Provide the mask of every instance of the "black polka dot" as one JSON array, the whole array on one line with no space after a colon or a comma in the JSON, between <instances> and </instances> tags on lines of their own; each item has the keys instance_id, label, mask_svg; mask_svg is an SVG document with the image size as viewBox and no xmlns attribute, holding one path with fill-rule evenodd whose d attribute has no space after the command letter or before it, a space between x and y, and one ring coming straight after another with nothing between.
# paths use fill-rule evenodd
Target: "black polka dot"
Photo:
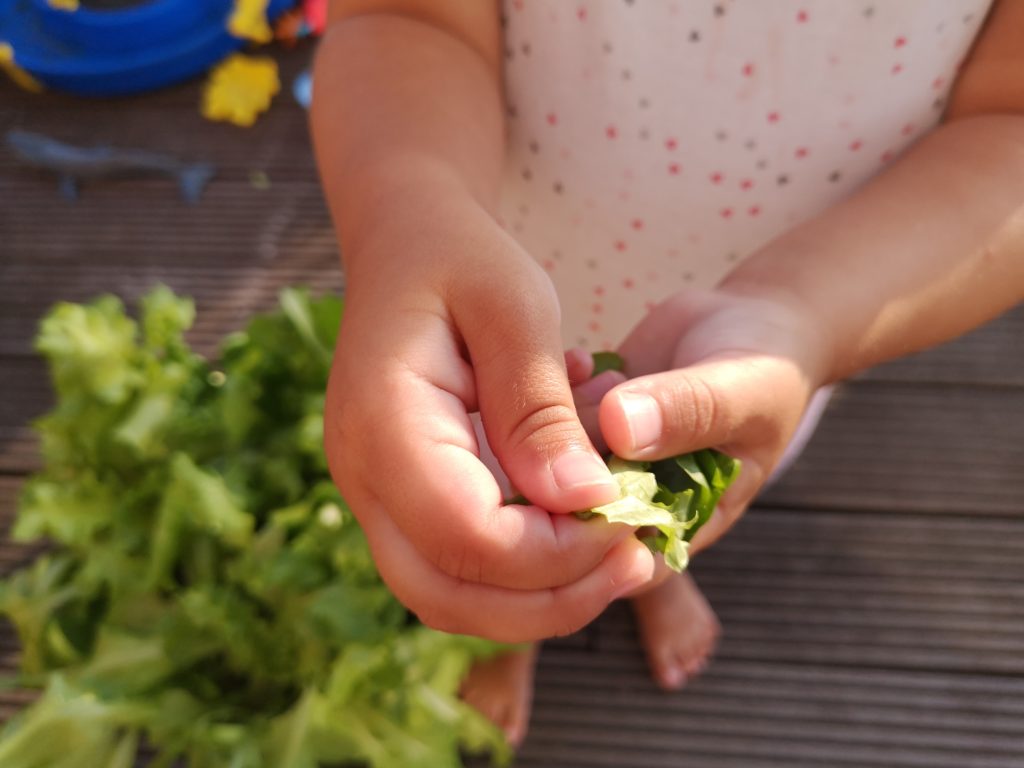
<instances>
[{"instance_id":1,"label":"black polka dot","mask_svg":"<svg viewBox=\"0 0 1024 768\"><path fill-rule=\"evenodd\" d=\"M531 152L535 154L539 153L540 147L539 143L535 140L530 140L528 147Z\"/></svg>"},{"instance_id":2,"label":"black polka dot","mask_svg":"<svg viewBox=\"0 0 1024 768\"><path fill-rule=\"evenodd\" d=\"M648 128L641 128L639 132L639 138L645 141L649 139L650 135Z\"/></svg>"},{"instance_id":3,"label":"black polka dot","mask_svg":"<svg viewBox=\"0 0 1024 768\"><path fill-rule=\"evenodd\" d=\"M613 46L612 46L611 42L605 41L602 46L602 50L607 54L611 54L613 50Z\"/></svg>"},{"instance_id":4,"label":"black polka dot","mask_svg":"<svg viewBox=\"0 0 1024 768\"><path fill-rule=\"evenodd\" d=\"M780 186L784 186L788 184L790 180L788 174L780 174L776 179L776 183Z\"/></svg>"},{"instance_id":5,"label":"black polka dot","mask_svg":"<svg viewBox=\"0 0 1024 768\"><path fill-rule=\"evenodd\" d=\"M866 6L863 11L863 16L866 18L872 18L875 12L875 8L872 6Z\"/></svg>"},{"instance_id":6,"label":"black polka dot","mask_svg":"<svg viewBox=\"0 0 1024 768\"><path fill-rule=\"evenodd\" d=\"M553 191L557 194L562 194L564 190L564 187L561 181L556 181L553 185Z\"/></svg>"},{"instance_id":7,"label":"black polka dot","mask_svg":"<svg viewBox=\"0 0 1024 768\"><path fill-rule=\"evenodd\" d=\"M646 98L642 98L638 101L640 109L645 109L649 108L650 104L650 100Z\"/></svg>"},{"instance_id":8,"label":"black polka dot","mask_svg":"<svg viewBox=\"0 0 1024 768\"><path fill-rule=\"evenodd\" d=\"M507 113L509 118L514 119L518 117L518 111L515 105L509 104L507 107Z\"/></svg>"},{"instance_id":9,"label":"black polka dot","mask_svg":"<svg viewBox=\"0 0 1024 768\"><path fill-rule=\"evenodd\" d=\"M756 149L757 145L756 141L754 139L750 139L745 142L744 147L749 150Z\"/></svg>"},{"instance_id":10,"label":"black polka dot","mask_svg":"<svg viewBox=\"0 0 1024 768\"><path fill-rule=\"evenodd\" d=\"M689 282L693 280L694 278L694 273L689 271L685 272L684 272L682 276L685 281Z\"/></svg>"},{"instance_id":11,"label":"black polka dot","mask_svg":"<svg viewBox=\"0 0 1024 768\"><path fill-rule=\"evenodd\" d=\"M529 215L529 206L524 203L519 205L517 210L520 215L525 217Z\"/></svg>"},{"instance_id":12,"label":"black polka dot","mask_svg":"<svg viewBox=\"0 0 1024 768\"><path fill-rule=\"evenodd\" d=\"M598 265L598 261L594 258L589 258L585 261L585 265L590 269L597 269Z\"/></svg>"},{"instance_id":13,"label":"black polka dot","mask_svg":"<svg viewBox=\"0 0 1024 768\"><path fill-rule=\"evenodd\" d=\"M828 180L834 183L840 181L841 177L841 171L835 170L829 175Z\"/></svg>"},{"instance_id":14,"label":"black polka dot","mask_svg":"<svg viewBox=\"0 0 1024 768\"><path fill-rule=\"evenodd\" d=\"M695 29L690 32L689 41L693 43L700 42L701 38L700 32Z\"/></svg>"},{"instance_id":15,"label":"black polka dot","mask_svg":"<svg viewBox=\"0 0 1024 768\"><path fill-rule=\"evenodd\" d=\"M527 181L532 180L532 171L528 168L523 168L521 172L522 178Z\"/></svg>"},{"instance_id":16,"label":"black polka dot","mask_svg":"<svg viewBox=\"0 0 1024 768\"><path fill-rule=\"evenodd\" d=\"M723 142L728 140L728 133L724 130L719 130L715 133L715 137L717 141Z\"/></svg>"},{"instance_id":17,"label":"black polka dot","mask_svg":"<svg viewBox=\"0 0 1024 768\"><path fill-rule=\"evenodd\" d=\"M768 162L766 159L762 159L757 162L756 166L758 170L765 170L768 166Z\"/></svg>"},{"instance_id":18,"label":"black polka dot","mask_svg":"<svg viewBox=\"0 0 1024 768\"><path fill-rule=\"evenodd\" d=\"M532 49L530 43L523 43L520 48L520 49L525 56L529 56Z\"/></svg>"},{"instance_id":19,"label":"black polka dot","mask_svg":"<svg viewBox=\"0 0 1024 768\"><path fill-rule=\"evenodd\" d=\"M622 79L627 80L631 80L632 76L631 70L627 69L623 69L621 73Z\"/></svg>"},{"instance_id":20,"label":"black polka dot","mask_svg":"<svg viewBox=\"0 0 1024 768\"><path fill-rule=\"evenodd\" d=\"M937 111L942 111L946 104L945 98L938 98L933 101L932 108Z\"/></svg>"},{"instance_id":21,"label":"black polka dot","mask_svg":"<svg viewBox=\"0 0 1024 768\"><path fill-rule=\"evenodd\" d=\"M716 17L720 17L724 16L726 12L726 7L722 4L716 4L714 7L714 14Z\"/></svg>"}]
</instances>

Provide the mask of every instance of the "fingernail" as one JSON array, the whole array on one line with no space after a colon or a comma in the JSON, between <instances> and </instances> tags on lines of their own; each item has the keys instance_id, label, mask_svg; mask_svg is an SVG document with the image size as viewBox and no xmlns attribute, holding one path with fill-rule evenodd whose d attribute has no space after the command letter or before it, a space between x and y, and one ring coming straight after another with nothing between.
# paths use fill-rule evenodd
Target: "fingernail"
<instances>
[{"instance_id":1,"label":"fingernail","mask_svg":"<svg viewBox=\"0 0 1024 768\"><path fill-rule=\"evenodd\" d=\"M573 490L585 487L608 485L613 483L610 473L605 463L593 453L585 450L572 450L557 457L552 465L552 472L556 485L563 490Z\"/></svg>"},{"instance_id":2,"label":"fingernail","mask_svg":"<svg viewBox=\"0 0 1024 768\"><path fill-rule=\"evenodd\" d=\"M619 402L626 418L632 449L638 451L653 445L660 437L663 423L660 407L654 398L644 393L624 391L619 394Z\"/></svg>"},{"instance_id":3,"label":"fingernail","mask_svg":"<svg viewBox=\"0 0 1024 768\"><path fill-rule=\"evenodd\" d=\"M632 579L625 581L613 595L612 600L617 600L630 595L646 585L650 582L650 577L646 575L640 575Z\"/></svg>"}]
</instances>

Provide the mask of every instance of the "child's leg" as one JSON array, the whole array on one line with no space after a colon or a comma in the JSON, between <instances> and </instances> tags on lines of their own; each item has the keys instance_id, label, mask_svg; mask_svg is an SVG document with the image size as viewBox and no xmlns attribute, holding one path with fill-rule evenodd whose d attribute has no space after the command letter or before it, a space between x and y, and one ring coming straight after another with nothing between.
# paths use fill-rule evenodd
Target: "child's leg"
<instances>
[{"instance_id":1,"label":"child's leg","mask_svg":"<svg viewBox=\"0 0 1024 768\"><path fill-rule=\"evenodd\" d=\"M463 684L461 694L463 699L504 730L508 742L514 747L518 747L524 738L529 724L533 696L534 674L540 643L532 643L524 650L501 655L476 663L472 668Z\"/></svg>"},{"instance_id":2,"label":"child's leg","mask_svg":"<svg viewBox=\"0 0 1024 768\"><path fill-rule=\"evenodd\" d=\"M631 600L637 620L639 632L653 678L658 685L667 690L678 689L702 671L713 652L720 633L720 625L714 612L689 573L671 575L655 587L632 596Z\"/></svg>"}]
</instances>

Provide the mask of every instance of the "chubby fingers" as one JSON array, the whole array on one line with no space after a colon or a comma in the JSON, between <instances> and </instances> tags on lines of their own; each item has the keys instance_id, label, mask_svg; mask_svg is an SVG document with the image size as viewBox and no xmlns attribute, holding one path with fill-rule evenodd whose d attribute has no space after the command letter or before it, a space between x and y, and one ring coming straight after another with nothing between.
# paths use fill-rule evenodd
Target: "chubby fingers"
<instances>
[{"instance_id":1,"label":"chubby fingers","mask_svg":"<svg viewBox=\"0 0 1024 768\"><path fill-rule=\"evenodd\" d=\"M364 526L370 548L383 578L396 597L430 627L447 632L475 635L502 642L524 642L568 634L583 627L601 613L611 600L634 591L651 579L655 569L653 557L643 544L631 536L626 536L608 551L595 567L578 580L558 587L542 589L513 589L456 578L424 558L388 516L377 509Z\"/></svg>"}]
</instances>

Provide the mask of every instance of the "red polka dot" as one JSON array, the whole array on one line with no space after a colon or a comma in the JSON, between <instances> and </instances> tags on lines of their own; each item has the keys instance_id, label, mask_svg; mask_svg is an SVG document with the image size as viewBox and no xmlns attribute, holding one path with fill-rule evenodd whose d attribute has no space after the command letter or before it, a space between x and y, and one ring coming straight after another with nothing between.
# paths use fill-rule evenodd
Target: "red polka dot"
<instances>
[{"instance_id":1,"label":"red polka dot","mask_svg":"<svg viewBox=\"0 0 1024 768\"><path fill-rule=\"evenodd\" d=\"M902 127L901 132L902 136L907 136L911 135L914 131L916 126L912 123L907 123Z\"/></svg>"},{"instance_id":2,"label":"red polka dot","mask_svg":"<svg viewBox=\"0 0 1024 768\"><path fill-rule=\"evenodd\" d=\"M557 114L553 112L549 112L546 116L546 120L549 125L553 126L557 124L558 119Z\"/></svg>"},{"instance_id":3,"label":"red polka dot","mask_svg":"<svg viewBox=\"0 0 1024 768\"><path fill-rule=\"evenodd\" d=\"M894 76L900 74L903 70L903 65L899 63L893 65L891 72Z\"/></svg>"},{"instance_id":4,"label":"red polka dot","mask_svg":"<svg viewBox=\"0 0 1024 768\"><path fill-rule=\"evenodd\" d=\"M946 81L944 77L937 77L932 83L932 88L936 90L940 89L944 86Z\"/></svg>"},{"instance_id":5,"label":"red polka dot","mask_svg":"<svg viewBox=\"0 0 1024 768\"><path fill-rule=\"evenodd\" d=\"M653 282L659 280L659 273L654 270L647 270L646 277L648 280Z\"/></svg>"},{"instance_id":6,"label":"red polka dot","mask_svg":"<svg viewBox=\"0 0 1024 768\"><path fill-rule=\"evenodd\" d=\"M622 252L627 249L627 245L625 241L621 240L617 240L614 244L615 250Z\"/></svg>"},{"instance_id":7,"label":"red polka dot","mask_svg":"<svg viewBox=\"0 0 1024 768\"><path fill-rule=\"evenodd\" d=\"M553 271L555 267L555 262L551 259L547 259L543 262L543 266L546 271Z\"/></svg>"},{"instance_id":8,"label":"red polka dot","mask_svg":"<svg viewBox=\"0 0 1024 768\"><path fill-rule=\"evenodd\" d=\"M580 21L585 21L587 17L587 8L580 6L577 11L577 16Z\"/></svg>"},{"instance_id":9,"label":"red polka dot","mask_svg":"<svg viewBox=\"0 0 1024 768\"><path fill-rule=\"evenodd\" d=\"M602 296L605 294L605 290L604 286L595 286L593 293L597 296Z\"/></svg>"},{"instance_id":10,"label":"red polka dot","mask_svg":"<svg viewBox=\"0 0 1024 768\"><path fill-rule=\"evenodd\" d=\"M607 138L611 139L615 139L618 135L617 129L614 125L610 125L606 127L605 131Z\"/></svg>"},{"instance_id":11,"label":"red polka dot","mask_svg":"<svg viewBox=\"0 0 1024 768\"><path fill-rule=\"evenodd\" d=\"M596 320L592 320L588 325L589 330L595 333L601 331L601 325Z\"/></svg>"},{"instance_id":12,"label":"red polka dot","mask_svg":"<svg viewBox=\"0 0 1024 768\"><path fill-rule=\"evenodd\" d=\"M594 303L591 307L593 314L601 314L604 308L602 303Z\"/></svg>"},{"instance_id":13,"label":"red polka dot","mask_svg":"<svg viewBox=\"0 0 1024 768\"><path fill-rule=\"evenodd\" d=\"M655 301L647 300L644 304L645 309L649 312L655 309L657 305Z\"/></svg>"},{"instance_id":14,"label":"red polka dot","mask_svg":"<svg viewBox=\"0 0 1024 768\"><path fill-rule=\"evenodd\" d=\"M758 216L761 212L760 206L755 205L748 208L747 212L749 216L754 217Z\"/></svg>"},{"instance_id":15,"label":"red polka dot","mask_svg":"<svg viewBox=\"0 0 1024 768\"><path fill-rule=\"evenodd\" d=\"M623 279L622 283L623 287L627 289L631 289L635 287L635 282L633 278L628 277Z\"/></svg>"},{"instance_id":16,"label":"red polka dot","mask_svg":"<svg viewBox=\"0 0 1024 768\"><path fill-rule=\"evenodd\" d=\"M746 77L753 77L755 70L755 64L747 62L742 68L742 74Z\"/></svg>"},{"instance_id":17,"label":"red polka dot","mask_svg":"<svg viewBox=\"0 0 1024 768\"><path fill-rule=\"evenodd\" d=\"M677 139L673 137L669 137L671 138L666 139L665 144L666 148L671 151L676 149L678 145Z\"/></svg>"},{"instance_id":18,"label":"red polka dot","mask_svg":"<svg viewBox=\"0 0 1024 768\"><path fill-rule=\"evenodd\" d=\"M668 165L668 173L672 175L678 175L681 171L681 164L673 162Z\"/></svg>"},{"instance_id":19,"label":"red polka dot","mask_svg":"<svg viewBox=\"0 0 1024 768\"><path fill-rule=\"evenodd\" d=\"M709 176L711 183L716 184L720 184L724 179L724 174L716 171Z\"/></svg>"},{"instance_id":20,"label":"red polka dot","mask_svg":"<svg viewBox=\"0 0 1024 768\"><path fill-rule=\"evenodd\" d=\"M751 179L743 179L740 183L740 188L745 191L751 189L754 185L754 181Z\"/></svg>"},{"instance_id":21,"label":"red polka dot","mask_svg":"<svg viewBox=\"0 0 1024 768\"><path fill-rule=\"evenodd\" d=\"M893 44L895 48L901 48L905 46L907 42L906 37L900 36L895 39Z\"/></svg>"},{"instance_id":22,"label":"red polka dot","mask_svg":"<svg viewBox=\"0 0 1024 768\"><path fill-rule=\"evenodd\" d=\"M772 124L780 122L781 117L780 113L776 111L772 111L767 114L767 121Z\"/></svg>"},{"instance_id":23,"label":"red polka dot","mask_svg":"<svg viewBox=\"0 0 1024 768\"><path fill-rule=\"evenodd\" d=\"M727 219L731 218L733 214L733 208L724 208L719 211L721 217Z\"/></svg>"},{"instance_id":24,"label":"red polka dot","mask_svg":"<svg viewBox=\"0 0 1024 768\"><path fill-rule=\"evenodd\" d=\"M644 225L644 220L637 218L632 220L631 225L634 230L641 230Z\"/></svg>"},{"instance_id":25,"label":"red polka dot","mask_svg":"<svg viewBox=\"0 0 1024 768\"><path fill-rule=\"evenodd\" d=\"M515 10L520 11L524 8L524 0L513 0L513 6Z\"/></svg>"},{"instance_id":26,"label":"red polka dot","mask_svg":"<svg viewBox=\"0 0 1024 768\"><path fill-rule=\"evenodd\" d=\"M804 158L808 156L809 152L808 148L804 147L798 147L794 153L796 158Z\"/></svg>"},{"instance_id":27,"label":"red polka dot","mask_svg":"<svg viewBox=\"0 0 1024 768\"><path fill-rule=\"evenodd\" d=\"M805 23L809 20L809 15L806 10L799 10L796 16L796 21L799 23Z\"/></svg>"},{"instance_id":28,"label":"red polka dot","mask_svg":"<svg viewBox=\"0 0 1024 768\"><path fill-rule=\"evenodd\" d=\"M851 142L848 147L850 151L856 152L862 148L863 144L861 140L856 140Z\"/></svg>"},{"instance_id":29,"label":"red polka dot","mask_svg":"<svg viewBox=\"0 0 1024 768\"><path fill-rule=\"evenodd\" d=\"M880 157L880 162L883 164L889 163L893 157L893 153L890 151L885 151Z\"/></svg>"}]
</instances>

